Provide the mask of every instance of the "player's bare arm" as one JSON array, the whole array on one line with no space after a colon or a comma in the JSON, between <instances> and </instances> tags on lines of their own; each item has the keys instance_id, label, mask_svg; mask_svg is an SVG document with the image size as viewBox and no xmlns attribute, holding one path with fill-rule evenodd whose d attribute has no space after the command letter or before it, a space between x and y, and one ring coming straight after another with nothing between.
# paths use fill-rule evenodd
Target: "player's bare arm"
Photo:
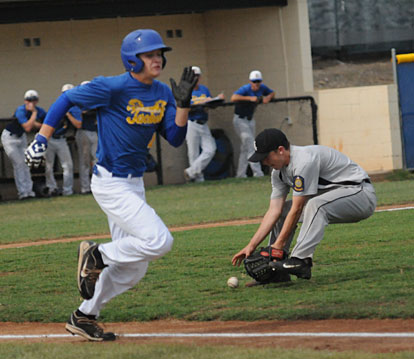
<instances>
[{"instance_id":1,"label":"player's bare arm","mask_svg":"<svg viewBox=\"0 0 414 359\"><path fill-rule=\"evenodd\" d=\"M40 129L39 132L39 134L43 136L44 136L48 141L54 132L55 130L55 128L49 125L45 124L43 124Z\"/></svg>"},{"instance_id":2,"label":"player's bare arm","mask_svg":"<svg viewBox=\"0 0 414 359\"><path fill-rule=\"evenodd\" d=\"M82 121L77 120L70 112L67 112L66 115L71 123L72 123L75 128L80 129L82 125Z\"/></svg>"},{"instance_id":3,"label":"player's bare arm","mask_svg":"<svg viewBox=\"0 0 414 359\"><path fill-rule=\"evenodd\" d=\"M232 259L232 264L239 266L243 260L243 259L248 257L254 252L257 247L266 237L270 232L281 215L284 203L285 203L286 197L282 198L278 198L270 200L269 208L264 216L258 229L251 239L248 245L236 254Z\"/></svg>"},{"instance_id":4,"label":"player's bare arm","mask_svg":"<svg viewBox=\"0 0 414 359\"><path fill-rule=\"evenodd\" d=\"M233 94L231 97L231 102L247 101L256 102L257 102L258 99L257 96L244 96L237 94Z\"/></svg>"},{"instance_id":5,"label":"player's bare arm","mask_svg":"<svg viewBox=\"0 0 414 359\"><path fill-rule=\"evenodd\" d=\"M270 102L275 96L275 92L271 92L270 94L264 97L263 98L263 103L266 104Z\"/></svg>"},{"instance_id":6,"label":"player's bare arm","mask_svg":"<svg viewBox=\"0 0 414 359\"><path fill-rule=\"evenodd\" d=\"M23 129L27 132L30 132L35 126L36 121L38 112L33 102L29 102L26 106L26 110L29 111L33 112L32 113L28 121L22 124Z\"/></svg>"},{"instance_id":7,"label":"player's bare arm","mask_svg":"<svg viewBox=\"0 0 414 359\"><path fill-rule=\"evenodd\" d=\"M281 231L278 237L272 247L278 249L283 249L290 235L295 228L301 216L304 207L306 203L310 196L293 196L292 201L292 207L288 213L284 223Z\"/></svg>"},{"instance_id":8,"label":"player's bare arm","mask_svg":"<svg viewBox=\"0 0 414 359\"><path fill-rule=\"evenodd\" d=\"M176 113L175 122L177 126L182 127L186 125L188 121L188 116L190 109L191 108L183 108L177 107Z\"/></svg>"}]
</instances>

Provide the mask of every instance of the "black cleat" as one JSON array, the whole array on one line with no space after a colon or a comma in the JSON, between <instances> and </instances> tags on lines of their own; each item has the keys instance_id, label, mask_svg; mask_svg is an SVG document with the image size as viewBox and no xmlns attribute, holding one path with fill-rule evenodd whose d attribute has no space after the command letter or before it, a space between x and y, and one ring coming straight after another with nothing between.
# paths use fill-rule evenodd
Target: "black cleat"
<instances>
[{"instance_id":1,"label":"black cleat","mask_svg":"<svg viewBox=\"0 0 414 359\"><path fill-rule=\"evenodd\" d=\"M96 282L100 274L105 266L102 260L102 258L98 249L98 244L91 241L81 241L78 252L78 289L81 295L85 299L90 299L94 296L95 286Z\"/></svg>"},{"instance_id":2,"label":"black cleat","mask_svg":"<svg viewBox=\"0 0 414 359\"><path fill-rule=\"evenodd\" d=\"M68 321L65 326L66 330L73 335L78 335L83 337L91 341L112 341L116 340L116 335L111 332L104 332L102 328L97 324L96 320L88 318L87 316L83 316L77 315L75 310L71 315Z\"/></svg>"},{"instance_id":3,"label":"black cleat","mask_svg":"<svg viewBox=\"0 0 414 359\"><path fill-rule=\"evenodd\" d=\"M295 275L299 278L306 279L310 279L311 277L312 258L306 258L302 259L295 257L290 258L283 261L272 262L268 265L278 270L286 272L290 274Z\"/></svg>"}]
</instances>

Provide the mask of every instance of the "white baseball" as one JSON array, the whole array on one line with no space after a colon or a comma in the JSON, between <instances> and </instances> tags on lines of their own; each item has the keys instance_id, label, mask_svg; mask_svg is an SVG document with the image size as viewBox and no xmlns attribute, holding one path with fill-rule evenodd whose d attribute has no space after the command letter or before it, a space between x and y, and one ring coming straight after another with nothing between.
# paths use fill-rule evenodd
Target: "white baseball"
<instances>
[{"instance_id":1,"label":"white baseball","mask_svg":"<svg viewBox=\"0 0 414 359\"><path fill-rule=\"evenodd\" d=\"M239 284L238 278L236 277L230 277L227 281L227 285L231 288L237 288Z\"/></svg>"}]
</instances>

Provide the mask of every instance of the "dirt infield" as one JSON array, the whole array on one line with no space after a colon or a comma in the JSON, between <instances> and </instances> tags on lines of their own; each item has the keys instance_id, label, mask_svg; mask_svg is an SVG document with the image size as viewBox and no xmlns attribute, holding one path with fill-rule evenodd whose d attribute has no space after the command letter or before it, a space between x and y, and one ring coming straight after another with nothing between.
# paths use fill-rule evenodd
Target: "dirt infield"
<instances>
[{"instance_id":1,"label":"dirt infield","mask_svg":"<svg viewBox=\"0 0 414 359\"><path fill-rule=\"evenodd\" d=\"M414 320L389 319L385 320L334 320L312 321L258 321L254 322L230 321L193 322L174 320L146 322L140 323L135 322L125 323L105 323L105 331L113 331L120 336L116 342L121 343L152 343L175 343L205 345L232 345L252 347L260 347L307 348L315 350L328 350L337 351L354 350L378 353L405 351L414 351L414 338L360 337L327 337L297 336L301 333L414 333ZM63 323L0 323L0 335L41 335L62 334L61 338L4 339L0 338L0 342L10 341L72 343L86 342L83 338L76 336L67 336ZM234 337L193 337L189 336L155 337L125 337L125 334L133 334L143 333L150 334L163 333L171 334L210 333L295 333L290 336Z\"/></svg>"}]
</instances>

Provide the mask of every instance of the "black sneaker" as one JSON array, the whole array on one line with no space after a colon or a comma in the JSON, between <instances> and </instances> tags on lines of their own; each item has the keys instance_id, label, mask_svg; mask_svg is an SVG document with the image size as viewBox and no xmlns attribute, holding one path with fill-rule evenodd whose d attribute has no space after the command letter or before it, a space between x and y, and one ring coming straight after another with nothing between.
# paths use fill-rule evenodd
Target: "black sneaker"
<instances>
[{"instance_id":1,"label":"black sneaker","mask_svg":"<svg viewBox=\"0 0 414 359\"><path fill-rule=\"evenodd\" d=\"M311 275L312 259L310 258L301 259L296 257L292 257L283 261L271 262L269 265L279 270L284 271L290 274L296 275L299 278L306 279L310 279Z\"/></svg>"},{"instance_id":2,"label":"black sneaker","mask_svg":"<svg viewBox=\"0 0 414 359\"><path fill-rule=\"evenodd\" d=\"M101 254L98 249L98 244L91 241L81 241L78 252L78 289L81 295L85 299L90 299L94 296L95 286L96 282L100 274L105 266L102 260Z\"/></svg>"},{"instance_id":3,"label":"black sneaker","mask_svg":"<svg viewBox=\"0 0 414 359\"><path fill-rule=\"evenodd\" d=\"M91 341L112 341L116 340L116 335L111 332L104 332L102 328L97 324L96 320L88 318L87 316L83 316L77 315L75 310L71 315L68 321L65 326L66 330L73 335L79 335Z\"/></svg>"}]
</instances>

